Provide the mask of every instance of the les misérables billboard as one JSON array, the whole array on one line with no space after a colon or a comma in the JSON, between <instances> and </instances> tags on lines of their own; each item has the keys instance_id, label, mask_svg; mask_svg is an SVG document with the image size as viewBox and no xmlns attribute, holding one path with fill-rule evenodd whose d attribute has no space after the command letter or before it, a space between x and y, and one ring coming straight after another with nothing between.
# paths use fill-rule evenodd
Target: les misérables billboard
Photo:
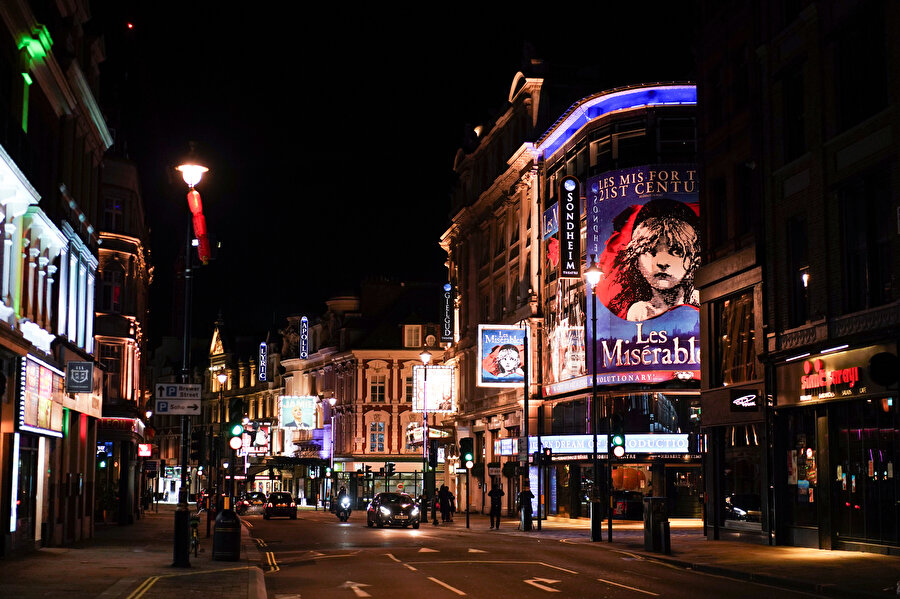
<instances>
[{"instance_id":1,"label":"les mis\u00e9rables billboard","mask_svg":"<svg viewBox=\"0 0 900 599\"><path fill-rule=\"evenodd\" d=\"M588 221L587 232L587 262L595 254L603 275L596 288L596 302L587 301L588 341L586 345L588 364L595 362L598 384L656 383L672 380L700 380L699 295L692 282L700 261L700 231L697 175L695 165L644 165L605 173L587 180ZM595 302L597 309L597 330L593 331L591 307ZM597 356L592 356L592 335L597 335Z\"/></svg>"}]
</instances>

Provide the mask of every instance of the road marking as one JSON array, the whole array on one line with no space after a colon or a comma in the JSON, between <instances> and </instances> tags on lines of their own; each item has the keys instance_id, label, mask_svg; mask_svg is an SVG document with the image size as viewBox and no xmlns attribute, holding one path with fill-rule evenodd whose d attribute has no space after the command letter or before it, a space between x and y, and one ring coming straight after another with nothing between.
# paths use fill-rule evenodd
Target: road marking
<instances>
[{"instance_id":1,"label":"road marking","mask_svg":"<svg viewBox=\"0 0 900 599\"><path fill-rule=\"evenodd\" d=\"M371 595L365 591L360 588L361 587L372 586L364 583L358 583L351 581L347 581L339 588L348 588L353 590L354 594L358 597L371 597Z\"/></svg>"},{"instance_id":2,"label":"road marking","mask_svg":"<svg viewBox=\"0 0 900 599\"><path fill-rule=\"evenodd\" d=\"M266 552L265 554L270 568L269 572L276 572L281 570L276 561L274 552Z\"/></svg>"},{"instance_id":3,"label":"road marking","mask_svg":"<svg viewBox=\"0 0 900 599\"><path fill-rule=\"evenodd\" d=\"M420 553L427 552L439 552L439 550L431 549L432 548L421 547L419 551Z\"/></svg>"},{"instance_id":4,"label":"road marking","mask_svg":"<svg viewBox=\"0 0 900 599\"><path fill-rule=\"evenodd\" d=\"M263 539L259 538L255 538L254 540L255 540L260 548L265 547L267 546L265 541Z\"/></svg>"},{"instance_id":5,"label":"road marking","mask_svg":"<svg viewBox=\"0 0 900 599\"><path fill-rule=\"evenodd\" d=\"M408 564L404 563L403 565L412 571L418 571L416 568Z\"/></svg>"},{"instance_id":6,"label":"road marking","mask_svg":"<svg viewBox=\"0 0 900 599\"><path fill-rule=\"evenodd\" d=\"M508 564L531 565L540 565L575 575L579 572L539 561L505 560L437 560L428 562L420 561L410 563L429 564Z\"/></svg>"},{"instance_id":7,"label":"road marking","mask_svg":"<svg viewBox=\"0 0 900 599\"><path fill-rule=\"evenodd\" d=\"M275 594L273 599L301 599L301 595L299 594Z\"/></svg>"},{"instance_id":8,"label":"road marking","mask_svg":"<svg viewBox=\"0 0 900 599\"><path fill-rule=\"evenodd\" d=\"M151 577L144 581L132 594L127 597L127 599L137 599L143 596L159 579L159 577Z\"/></svg>"},{"instance_id":9,"label":"road marking","mask_svg":"<svg viewBox=\"0 0 900 599\"><path fill-rule=\"evenodd\" d=\"M388 553L384 555L386 555L391 559L396 562L401 562L401 560L400 560L390 553Z\"/></svg>"},{"instance_id":10,"label":"road marking","mask_svg":"<svg viewBox=\"0 0 900 599\"><path fill-rule=\"evenodd\" d=\"M470 553L487 553L487 552L482 550L471 548L467 551Z\"/></svg>"},{"instance_id":11,"label":"road marking","mask_svg":"<svg viewBox=\"0 0 900 599\"><path fill-rule=\"evenodd\" d=\"M654 596L659 596L659 594L634 587L629 586L611 581L603 579L598 578L597 580L604 583L635 591L646 594Z\"/></svg>"},{"instance_id":12,"label":"road marking","mask_svg":"<svg viewBox=\"0 0 900 599\"><path fill-rule=\"evenodd\" d=\"M433 577L428 577L428 579L436 583L461 596L466 596L466 593L456 588Z\"/></svg>"},{"instance_id":13,"label":"road marking","mask_svg":"<svg viewBox=\"0 0 900 599\"><path fill-rule=\"evenodd\" d=\"M552 579L542 578L536 578L532 579L528 579L524 580L525 583L533 586L540 589L550 592L560 592L558 589L552 588L539 583L554 584L562 581Z\"/></svg>"}]
</instances>

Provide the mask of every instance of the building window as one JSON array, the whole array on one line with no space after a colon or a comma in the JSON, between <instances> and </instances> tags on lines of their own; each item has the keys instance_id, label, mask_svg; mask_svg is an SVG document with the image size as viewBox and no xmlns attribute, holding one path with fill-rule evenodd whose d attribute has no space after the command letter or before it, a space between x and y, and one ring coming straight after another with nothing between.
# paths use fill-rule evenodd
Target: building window
<instances>
[{"instance_id":1,"label":"building window","mask_svg":"<svg viewBox=\"0 0 900 599\"><path fill-rule=\"evenodd\" d=\"M122 272L118 270L108 269L103 271L102 276L101 310L109 312L117 313L121 312L122 292Z\"/></svg>"},{"instance_id":2,"label":"building window","mask_svg":"<svg viewBox=\"0 0 900 599\"><path fill-rule=\"evenodd\" d=\"M747 290L739 294L717 301L714 306L715 328L716 337L713 341L716 362L713 374L716 385L729 385L756 379L756 360L752 290Z\"/></svg>"},{"instance_id":3,"label":"building window","mask_svg":"<svg viewBox=\"0 0 900 599\"><path fill-rule=\"evenodd\" d=\"M106 231L113 232L123 230L124 226L123 217L123 201L119 198L106 198L104 208L104 227Z\"/></svg>"},{"instance_id":4,"label":"building window","mask_svg":"<svg viewBox=\"0 0 900 599\"><path fill-rule=\"evenodd\" d=\"M892 301L894 297L894 280L892 234L896 221L887 170L882 170L858 177L845 184L839 191L841 218L843 230L843 300L845 312L851 312L883 305Z\"/></svg>"},{"instance_id":5,"label":"building window","mask_svg":"<svg viewBox=\"0 0 900 599\"><path fill-rule=\"evenodd\" d=\"M804 96L804 80L802 66L789 73L782 80L783 101L784 161L788 162L797 158L806 151L805 103Z\"/></svg>"},{"instance_id":6,"label":"building window","mask_svg":"<svg viewBox=\"0 0 900 599\"><path fill-rule=\"evenodd\" d=\"M404 397L406 402L411 402L413 395L413 380L412 376L408 376L410 377L405 377L405 393Z\"/></svg>"},{"instance_id":7,"label":"building window","mask_svg":"<svg viewBox=\"0 0 900 599\"><path fill-rule=\"evenodd\" d=\"M760 468L762 453L758 424L750 424L723 427L724 438L723 443L723 467L722 478L724 494L723 499L723 524L728 527L729 522L754 523L749 526L760 526L762 510L761 497L761 478Z\"/></svg>"},{"instance_id":8,"label":"building window","mask_svg":"<svg viewBox=\"0 0 900 599\"><path fill-rule=\"evenodd\" d=\"M383 403L386 399L386 375L372 375L370 378L370 401L373 402Z\"/></svg>"},{"instance_id":9,"label":"building window","mask_svg":"<svg viewBox=\"0 0 900 599\"><path fill-rule=\"evenodd\" d=\"M422 346L422 327L419 325L406 325L403 327L404 331L404 347L409 348L418 348Z\"/></svg>"},{"instance_id":10,"label":"building window","mask_svg":"<svg viewBox=\"0 0 900 599\"><path fill-rule=\"evenodd\" d=\"M886 107L888 98L888 86L887 51L883 15L866 14L860 16L855 23L841 34L835 48L835 90L837 97L837 118L839 129L843 130L857 124Z\"/></svg>"},{"instance_id":11,"label":"building window","mask_svg":"<svg viewBox=\"0 0 900 599\"><path fill-rule=\"evenodd\" d=\"M117 400L121 398L120 388L122 359L122 346L111 344L100 344L100 363L107 369L106 376L106 389L107 397L113 400Z\"/></svg>"},{"instance_id":12,"label":"building window","mask_svg":"<svg viewBox=\"0 0 900 599\"><path fill-rule=\"evenodd\" d=\"M377 453L385 453L385 422L371 422L369 432L370 432L369 447L370 452Z\"/></svg>"},{"instance_id":13,"label":"building window","mask_svg":"<svg viewBox=\"0 0 900 599\"><path fill-rule=\"evenodd\" d=\"M807 246L807 226L805 216L795 216L789 219L787 235L789 250L789 275L791 279L789 283L790 300L789 311L789 327L795 327L805 324L809 319L809 289L810 273Z\"/></svg>"}]
</instances>

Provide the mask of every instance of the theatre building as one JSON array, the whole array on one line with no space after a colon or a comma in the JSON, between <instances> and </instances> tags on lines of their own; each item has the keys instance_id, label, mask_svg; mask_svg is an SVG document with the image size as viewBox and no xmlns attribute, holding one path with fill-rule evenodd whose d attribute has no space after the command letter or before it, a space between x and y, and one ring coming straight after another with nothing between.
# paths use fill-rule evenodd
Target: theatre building
<instances>
[{"instance_id":1,"label":"theatre building","mask_svg":"<svg viewBox=\"0 0 900 599\"><path fill-rule=\"evenodd\" d=\"M639 517L644 496L666 496L670 516L699 517L702 511L699 389L700 365L699 296L692 283L700 261L700 240L695 127L696 87L686 84L637 85L592 95L577 101L534 146L541 168L540 207L542 218L540 271L544 320L540 335L540 367L543 394L538 431L532 431L529 450L549 448L553 464L542 474L548 513L587 518L594 482L591 431L597 430L600 457L599 496L606 497L606 480L612 479L615 516ZM611 477L606 456L606 433L619 423L625 434L626 457L612 460ZM592 264L601 271L592 293L583 275ZM592 398L595 427L590 426Z\"/></svg>"}]
</instances>

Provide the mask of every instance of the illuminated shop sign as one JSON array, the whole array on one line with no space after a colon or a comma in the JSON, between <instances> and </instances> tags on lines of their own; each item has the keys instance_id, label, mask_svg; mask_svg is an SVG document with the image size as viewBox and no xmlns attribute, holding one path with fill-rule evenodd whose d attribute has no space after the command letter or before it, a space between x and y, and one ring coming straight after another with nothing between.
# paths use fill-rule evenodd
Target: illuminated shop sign
<instances>
[{"instance_id":1,"label":"illuminated shop sign","mask_svg":"<svg viewBox=\"0 0 900 599\"><path fill-rule=\"evenodd\" d=\"M71 393L91 393L93 390L93 362L87 361L68 361L66 364L66 392Z\"/></svg>"},{"instance_id":2,"label":"illuminated shop sign","mask_svg":"<svg viewBox=\"0 0 900 599\"><path fill-rule=\"evenodd\" d=\"M673 380L700 380L699 292L694 288L694 276L700 264L700 230L697 173L695 165L649 165L605 173L587 180L588 212L586 260L595 255L603 276L595 288L596 301L587 301L588 364L595 364L598 384L639 383L658 383ZM597 356L592 356L591 334L597 339ZM593 305L597 310L596 327L593 331Z\"/></svg>"},{"instance_id":3,"label":"illuminated shop sign","mask_svg":"<svg viewBox=\"0 0 900 599\"><path fill-rule=\"evenodd\" d=\"M418 412L424 411L445 413L456 412L456 401L454 379L454 369L449 366L422 366L414 366L413 411Z\"/></svg>"},{"instance_id":4,"label":"illuminated shop sign","mask_svg":"<svg viewBox=\"0 0 900 599\"><path fill-rule=\"evenodd\" d=\"M443 287L441 297L441 335L440 340L443 342L451 342L454 340L453 313L453 287L450 283L446 283Z\"/></svg>"},{"instance_id":5,"label":"illuminated shop sign","mask_svg":"<svg viewBox=\"0 0 900 599\"><path fill-rule=\"evenodd\" d=\"M896 345L890 344L848 350L835 353L823 353L816 357L811 357L801 361L790 362L777 369L778 392L777 401L778 406L851 398L863 395L888 392L893 379L880 376L879 366L884 358L888 357L891 364L896 364ZM896 376L896 368L891 369L895 371L892 376Z\"/></svg>"},{"instance_id":6,"label":"illuminated shop sign","mask_svg":"<svg viewBox=\"0 0 900 599\"><path fill-rule=\"evenodd\" d=\"M242 436L242 448L241 455L249 455L268 454L270 445L270 426L259 425L254 428L247 427Z\"/></svg>"},{"instance_id":7,"label":"illuminated shop sign","mask_svg":"<svg viewBox=\"0 0 900 599\"><path fill-rule=\"evenodd\" d=\"M30 355L21 358L20 365L19 404L18 429L57 437L63 437L64 373L58 369Z\"/></svg>"},{"instance_id":8,"label":"illuminated shop sign","mask_svg":"<svg viewBox=\"0 0 900 599\"><path fill-rule=\"evenodd\" d=\"M755 412L759 410L760 404L760 395L757 391L734 389L730 389L730 410L733 412Z\"/></svg>"},{"instance_id":9,"label":"illuminated shop sign","mask_svg":"<svg viewBox=\"0 0 900 599\"><path fill-rule=\"evenodd\" d=\"M100 418L98 421L98 428L108 431L117 431L128 432L143 437L145 426L143 422L139 419L129 418Z\"/></svg>"},{"instance_id":10,"label":"illuminated shop sign","mask_svg":"<svg viewBox=\"0 0 900 599\"><path fill-rule=\"evenodd\" d=\"M626 453L663 454L689 454L689 434L632 434L628 433L626 437ZM576 455L581 454L588 454L593 452L593 443L590 435L551 435L540 437L541 447L551 449L554 454ZM496 455L517 455L518 439L501 439L494 442L494 450ZM607 441L607 435L597 435L597 452L606 455ZM529 437L529 444L528 453L532 454L538 450L538 437Z\"/></svg>"},{"instance_id":11,"label":"illuminated shop sign","mask_svg":"<svg viewBox=\"0 0 900 599\"><path fill-rule=\"evenodd\" d=\"M581 279L580 263L581 255L580 213L580 185L578 179L573 176L566 176L560 181L559 192L560 246L559 277Z\"/></svg>"},{"instance_id":12,"label":"illuminated shop sign","mask_svg":"<svg viewBox=\"0 0 900 599\"><path fill-rule=\"evenodd\" d=\"M141 443L143 444L138 444L138 457L152 457L152 444L145 444Z\"/></svg>"}]
</instances>

